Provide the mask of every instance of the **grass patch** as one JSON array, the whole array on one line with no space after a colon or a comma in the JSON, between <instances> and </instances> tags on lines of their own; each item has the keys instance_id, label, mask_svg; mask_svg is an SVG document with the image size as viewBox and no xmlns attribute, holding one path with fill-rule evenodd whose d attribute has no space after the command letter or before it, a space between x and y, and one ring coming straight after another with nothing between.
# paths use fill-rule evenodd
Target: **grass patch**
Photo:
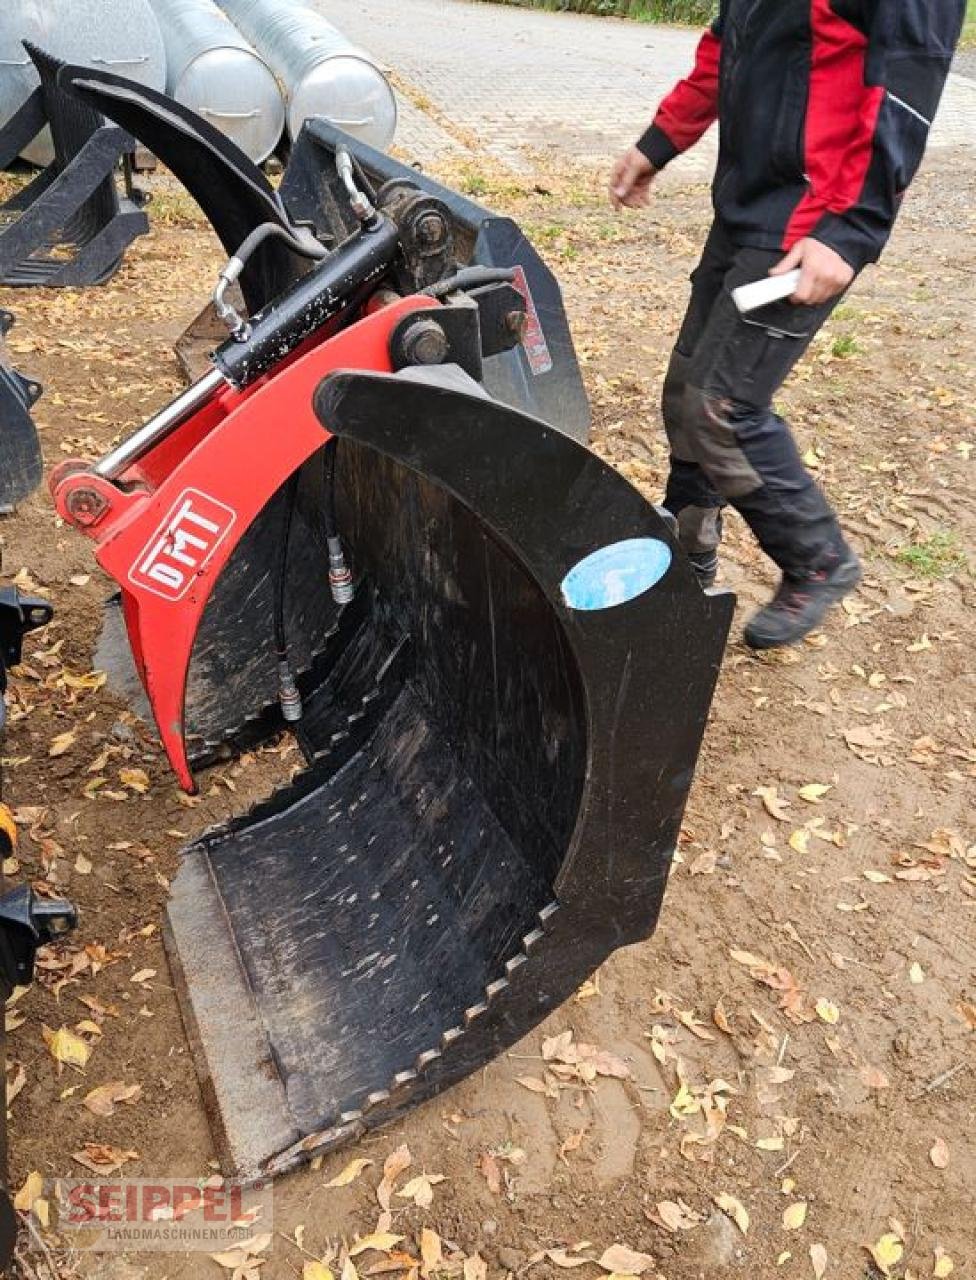
<instances>
[{"instance_id":1,"label":"grass patch","mask_svg":"<svg viewBox=\"0 0 976 1280\"><path fill-rule=\"evenodd\" d=\"M624 17L642 21L673 22L700 25L711 20L718 6L711 0L497 0L497 2L564 12L585 13L600 16Z\"/></svg>"},{"instance_id":2,"label":"grass patch","mask_svg":"<svg viewBox=\"0 0 976 1280\"><path fill-rule=\"evenodd\" d=\"M963 28L961 43L965 47L972 47L976 46L976 0L967 0L967 5Z\"/></svg>"},{"instance_id":3,"label":"grass patch","mask_svg":"<svg viewBox=\"0 0 976 1280\"><path fill-rule=\"evenodd\" d=\"M858 353L860 349L856 337L849 334L843 334L834 338L831 348L831 354L836 358L841 359L845 359Z\"/></svg>"},{"instance_id":4,"label":"grass patch","mask_svg":"<svg viewBox=\"0 0 976 1280\"><path fill-rule=\"evenodd\" d=\"M928 579L946 578L966 568L968 561L956 535L947 531L940 531L900 549L894 557L897 562L911 570L916 577Z\"/></svg>"}]
</instances>

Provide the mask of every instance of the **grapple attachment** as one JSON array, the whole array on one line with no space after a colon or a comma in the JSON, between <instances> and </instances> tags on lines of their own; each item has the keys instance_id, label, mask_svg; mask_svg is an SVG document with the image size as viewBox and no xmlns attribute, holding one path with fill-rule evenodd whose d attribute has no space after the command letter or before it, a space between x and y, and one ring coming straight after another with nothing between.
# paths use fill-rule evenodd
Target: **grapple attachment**
<instances>
[{"instance_id":1,"label":"grapple attachment","mask_svg":"<svg viewBox=\"0 0 976 1280\"><path fill-rule=\"evenodd\" d=\"M189 847L173 886L167 945L226 1168L247 1175L272 1174L361 1133L471 1072L528 1032L616 948L653 931L731 618L732 596L701 590L666 518L575 437L585 429L585 404L556 285L517 229L401 173L322 127L314 147L328 150L357 226L335 226L342 200L330 178L304 193L326 211L312 251L281 203L268 233L315 263L244 321L220 292L244 261L245 249L223 270L214 305L235 323L202 380L94 467L65 463L52 480L58 512L92 536L100 565L118 582L135 667L177 777L192 789L192 737L201 725L238 734L243 713L258 737L276 726L265 708L277 682L282 716L295 732L309 768L265 803ZM156 103L86 76L83 88L105 111L124 99L127 126ZM235 161L220 170L226 190L259 190ZM533 313L553 363L531 363ZM213 140L182 118L198 162Z\"/></svg>"},{"instance_id":2,"label":"grapple attachment","mask_svg":"<svg viewBox=\"0 0 976 1280\"><path fill-rule=\"evenodd\" d=\"M482 1065L537 1024L616 948L649 935L654 928L728 628L733 597L702 593L661 515L596 456L545 424L493 401L451 370L432 375L339 373L325 379L316 394L317 416L338 439L340 513L361 583L328 672L307 702L303 728L313 754L309 771L250 814L192 845L174 885L169 920L184 1001L227 1165L245 1173L272 1172L361 1133Z\"/></svg>"}]
</instances>

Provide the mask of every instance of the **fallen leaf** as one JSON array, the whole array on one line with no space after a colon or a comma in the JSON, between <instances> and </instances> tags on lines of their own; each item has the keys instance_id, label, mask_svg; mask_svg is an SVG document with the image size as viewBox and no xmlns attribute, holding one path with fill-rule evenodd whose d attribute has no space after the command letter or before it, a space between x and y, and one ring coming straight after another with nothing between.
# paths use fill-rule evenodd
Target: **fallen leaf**
<instances>
[{"instance_id":1,"label":"fallen leaf","mask_svg":"<svg viewBox=\"0 0 976 1280\"><path fill-rule=\"evenodd\" d=\"M556 1248L547 1250L545 1255L558 1267L562 1269L572 1269L590 1264L592 1260L589 1256L568 1253L565 1249Z\"/></svg>"},{"instance_id":2,"label":"fallen leaf","mask_svg":"<svg viewBox=\"0 0 976 1280\"><path fill-rule=\"evenodd\" d=\"M952 1274L954 1270L954 1262L952 1258L940 1245L935 1248L935 1262L933 1272L934 1280L944 1280Z\"/></svg>"},{"instance_id":3,"label":"fallen leaf","mask_svg":"<svg viewBox=\"0 0 976 1280\"><path fill-rule=\"evenodd\" d=\"M661 1222L671 1231L691 1230L702 1221L701 1215L696 1214L682 1201L677 1202L667 1200L657 1203L657 1214Z\"/></svg>"},{"instance_id":4,"label":"fallen leaf","mask_svg":"<svg viewBox=\"0 0 976 1280\"><path fill-rule=\"evenodd\" d=\"M36 1171L32 1171L28 1175L20 1189L14 1198L14 1206L17 1211L24 1213L30 1213L35 1200L39 1198L43 1192L44 1180L41 1174Z\"/></svg>"},{"instance_id":5,"label":"fallen leaf","mask_svg":"<svg viewBox=\"0 0 976 1280\"><path fill-rule=\"evenodd\" d=\"M713 1197L715 1204L734 1221L743 1235L747 1234L750 1224L750 1218L747 1210L740 1200L728 1193L722 1193Z\"/></svg>"},{"instance_id":6,"label":"fallen leaf","mask_svg":"<svg viewBox=\"0 0 976 1280\"><path fill-rule=\"evenodd\" d=\"M134 1104L142 1096L142 1088L139 1084L127 1085L119 1080L99 1086L91 1090L83 1100L83 1105L94 1114L106 1117L113 1115L118 1103Z\"/></svg>"},{"instance_id":7,"label":"fallen leaf","mask_svg":"<svg viewBox=\"0 0 976 1280\"><path fill-rule=\"evenodd\" d=\"M48 754L51 757L58 757L64 754L73 746L76 741L76 731L71 730L55 736L50 743Z\"/></svg>"},{"instance_id":8,"label":"fallen leaf","mask_svg":"<svg viewBox=\"0 0 976 1280\"><path fill-rule=\"evenodd\" d=\"M87 1143L81 1151L72 1153L72 1159L95 1174L104 1175L118 1170L125 1163L138 1158L138 1152L134 1150L124 1150L103 1144Z\"/></svg>"},{"instance_id":9,"label":"fallen leaf","mask_svg":"<svg viewBox=\"0 0 976 1280\"><path fill-rule=\"evenodd\" d=\"M816 1280L822 1280L827 1268L828 1259L825 1247L820 1243L816 1243L810 1246L809 1254L814 1273Z\"/></svg>"},{"instance_id":10,"label":"fallen leaf","mask_svg":"<svg viewBox=\"0 0 976 1280\"><path fill-rule=\"evenodd\" d=\"M486 1280L487 1276L487 1265L480 1255L476 1254L471 1257L465 1258L463 1265L463 1280Z\"/></svg>"},{"instance_id":11,"label":"fallen leaf","mask_svg":"<svg viewBox=\"0 0 976 1280\"><path fill-rule=\"evenodd\" d=\"M360 1176L364 1169L372 1165L374 1161L364 1158L356 1158L349 1162L340 1173L324 1184L326 1188L337 1188L347 1186L353 1182Z\"/></svg>"},{"instance_id":12,"label":"fallen leaf","mask_svg":"<svg viewBox=\"0 0 976 1280\"><path fill-rule=\"evenodd\" d=\"M712 851L703 851L689 866L689 872L691 876L708 875L713 874L716 868L717 862L717 854Z\"/></svg>"},{"instance_id":13,"label":"fallen leaf","mask_svg":"<svg viewBox=\"0 0 976 1280\"><path fill-rule=\"evenodd\" d=\"M54 1033L44 1026L42 1033L50 1053L59 1062L80 1069L85 1067L91 1055L91 1046L85 1041L64 1026Z\"/></svg>"},{"instance_id":14,"label":"fallen leaf","mask_svg":"<svg viewBox=\"0 0 976 1280\"><path fill-rule=\"evenodd\" d=\"M303 1264L302 1280L334 1280L333 1271L322 1262L318 1260L305 1260Z\"/></svg>"},{"instance_id":15,"label":"fallen leaf","mask_svg":"<svg viewBox=\"0 0 976 1280\"><path fill-rule=\"evenodd\" d=\"M808 1206L806 1202L801 1201L790 1205L783 1211L783 1224L784 1230L799 1230L804 1224L807 1217Z\"/></svg>"},{"instance_id":16,"label":"fallen leaf","mask_svg":"<svg viewBox=\"0 0 976 1280\"><path fill-rule=\"evenodd\" d=\"M946 1169L950 1162L950 1154L948 1146L946 1142L942 1137L937 1137L929 1153L931 1162L933 1166L939 1169Z\"/></svg>"},{"instance_id":17,"label":"fallen leaf","mask_svg":"<svg viewBox=\"0 0 976 1280\"><path fill-rule=\"evenodd\" d=\"M69 579L69 584L79 587L85 587L91 580L91 575L87 574L78 574L72 575Z\"/></svg>"},{"instance_id":18,"label":"fallen leaf","mask_svg":"<svg viewBox=\"0 0 976 1280\"><path fill-rule=\"evenodd\" d=\"M830 1001L824 998L817 999L815 1007L817 1015L821 1020L829 1025L835 1025L839 1022L840 1016L840 1012L837 1006Z\"/></svg>"},{"instance_id":19,"label":"fallen leaf","mask_svg":"<svg viewBox=\"0 0 976 1280\"><path fill-rule=\"evenodd\" d=\"M407 1182L401 1190L397 1192L397 1196L411 1200L420 1208L429 1208L433 1201L433 1187L445 1181L445 1176L438 1174L430 1175L423 1173Z\"/></svg>"},{"instance_id":20,"label":"fallen leaf","mask_svg":"<svg viewBox=\"0 0 976 1280\"><path fill-rule=\"evenodd\" d=\"M144 770L137 768L122 768L119 773L120 780L124 786L140 794L144 794L149 790L150 782L149 776Z\"/></svg>"},{"instance_id":21,"label":"fallen leaf","mask_svg":"<svg viewBox=\"0 0 976 1280\"><path fill-rule=\"evenodd\" d=\"M420 1248L422 1263L422 1274L426 1276L441 1263L443 1254L441 1238L434 1230L425 1226L421 1229Z\"/></svg>"},{"instance_id":22,"label":"fallen leaf","mask_svg":"<svg viewBox=\"0 0 976 1280\"><path fill-rule=\"evenodd\" d=\"M490 1192L495 1195L501 1194L503 1185L501 1164L495 1156L489 1152L483 1152L477 1166L485 1178Z\"/></svg>"},{"instance_id":23,"label":"fallen leaf","mask_svg":"<svg viewBox=\"0 0 976 1280\"><path fill-rule=\"evenodd\" d=\"M546 1082L537 1078L523 1076L516 1078L516 1082L528 1090L532 1092L549 1096L553 1093L552 1089Z\"/></svg>"},{"instance_id":24,"label":"fallen leaf","mask_svg":"<svg viewBox=\"0 0 976 1280\"><path fill-rule=\"evenodd\" d=\"M785 811L789 806L789 802L778 795L777 788L760 786L752 794L761 799L766 810L771 816L779 821L788 822L789 818Z\"/></svg>"},{"instance_id":25,"label":"fallen leaf","mask_svg":"<svg viewBox=\"0 0 976 1280\"><path fill-rule=\"evenodd\" d=\"M902 1242L896 1234L892 1233L883 1234L874 1246L869 1246L868 1250L879 1270L886 1277L891 1275L891 1268L897 1265L902 1259L904 1250Z\"/></svg>"},{"instance_id":26,"label":"fallen leaf","mask_svg":"<svg viewBox=\"0 0 976 1280\"><path fill-rule=\"evenodd\" d=\"M130 981L136 984L143 984L154 978L157 974L157 970L150 968L145 968L138 971L131 976Z\"/></svg>"},{"instance_id":27,"label":"fallen leaf","mask_svg":"<svg viewBox=\"0 0 976 1280\"><path fill-rule=\"evenodd\" d=\"M789 838L788 843L793 850L801 855L809 852L810 831L801 828L793 831Z\"/></svg>"},{"instance_id":28,"label":"fallen leaf","mask_svg":"<svg viewBox=\"0 0 976 1280\"><path fill-rule=\"evenodd\" d=\"M799 797L808 803L817 804L833 789L831 785L812 783L801 787L798 792Z\"/></svg>"},{"instance_id":29,"label":"fallen leaf","mask_svg":"<svg viewBox=\"0 0 976 1280\"><path fill-rule=\"evenodd\" d=\"M909 969L909 980L912 985L921 985L925 980L925 974L921 965L917 961L912 963Z\"/></svg>"},{"instance_id":30,"label":"fallen leaf","mask_svg":"<svg viewBox=\"0 0 976 1280\"><path fill-rule=\"evenodd\" d=\"M654 1259L649 1255L633 1250L624 1244L614 1244L605 1250L598 1261L598 1265L607 1271L619 1276L639 1276L654 1264Z\"/></svg>"},{"instance_id":31,"label":"fallen leaf","mask_svg":"<svg viewBox=\"0 0 976 1280\"><path fill-rule=\"evenodd\" d=\"M392 1248L404 1240L403 1236L381 1231L372 1233L356 1240L349 1250L349 1257L356 1257L369 1250L388 1253Z\"/></svg>"}]
</instances>

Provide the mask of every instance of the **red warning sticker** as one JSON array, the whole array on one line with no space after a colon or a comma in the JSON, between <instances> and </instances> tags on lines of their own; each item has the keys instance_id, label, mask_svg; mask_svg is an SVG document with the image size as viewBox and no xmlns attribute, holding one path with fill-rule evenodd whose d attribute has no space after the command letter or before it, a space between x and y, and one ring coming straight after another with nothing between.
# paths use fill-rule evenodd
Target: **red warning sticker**
<instances>
[{"instance_id":1,"label":"red warning sticker","mask_svg":"<svg viewBox=\"0 0 976 1280\"><path fill-rule=\"evenodd\" d=\"M523 344L533 375L537 376L549 372L553 367L553 362L549 348L524 270L519 264L514 267L515 277L513 283L525 300L527 309L526 316L526 329L523 339Z\"/></svg>"}]
</instances>

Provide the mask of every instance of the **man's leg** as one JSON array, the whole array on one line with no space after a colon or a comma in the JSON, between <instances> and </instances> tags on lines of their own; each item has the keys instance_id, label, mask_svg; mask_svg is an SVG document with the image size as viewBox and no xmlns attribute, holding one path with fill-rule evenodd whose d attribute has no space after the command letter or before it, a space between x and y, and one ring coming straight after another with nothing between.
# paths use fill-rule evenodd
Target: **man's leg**
<instances>
[{"instance_id":1,"label":"man's leg","mask_svg":"<svg viewBox=\"0 0 976 1280\"><path fill-rule=\"evenodd\" d=\"M677 519L679 542L688 555L703 586L712 586L716 576L722 523L721 513L726 501L716 489L697 460L685 418L688 404L687 390L693 360L713 307L721 293L725 277L733 264L735 251L719 226L714 224L705 245L701 261L691 276L692 290L688 307L671 357L662 392L662 413L670 449L670 469L663 504Z\"/></svg>"},{"instance_id":2,"label":"man's leg","mask_svg":"<svg viewBox=\"0 0 976 1280\"><path fill-rule=\"evenodd\" d=\"M763 549L783 571L783 583L774 600L746 628L746 640L758 648L795 642L819 623L828 607L854 587L861 576L857 559L846 544L834 512L805 467L786 422L771 410L772 398L840 299L815 307L776 303L743 318L729 296L736 286L765 276L780 254L740 248L713 305L686 375L682 419L690 451L717 491L744 516Z\"/></svg>"}]
</instances>

